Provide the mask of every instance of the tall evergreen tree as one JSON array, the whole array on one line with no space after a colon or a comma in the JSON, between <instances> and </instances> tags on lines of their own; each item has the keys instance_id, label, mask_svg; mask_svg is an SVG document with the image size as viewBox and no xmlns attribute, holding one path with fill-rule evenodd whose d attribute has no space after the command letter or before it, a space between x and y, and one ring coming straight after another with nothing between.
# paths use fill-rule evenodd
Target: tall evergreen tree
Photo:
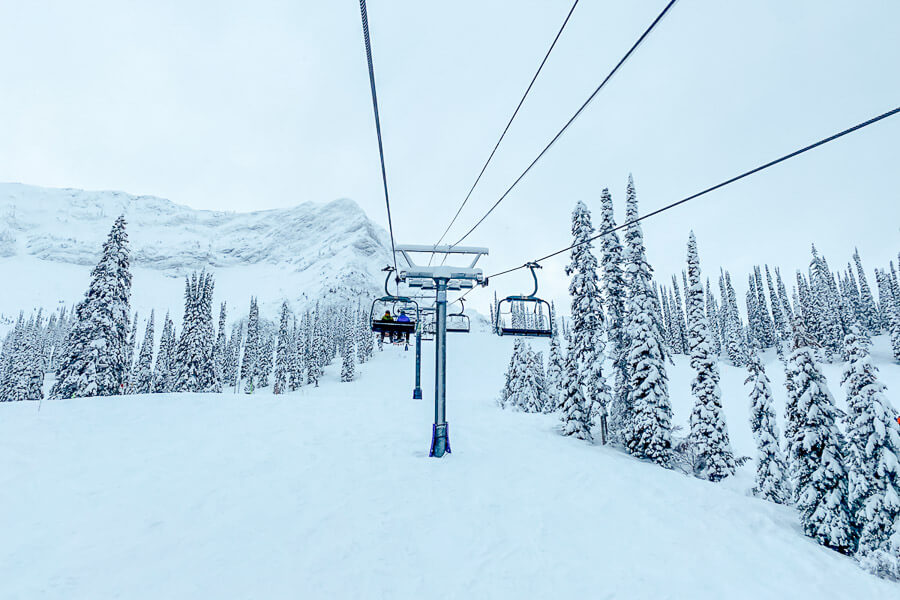
<instances>
[{"instance_id":1,"label":"tall evergreen tree","mask_svg":"<svg viewBox=\"0 0 900 600\"><path fill-rule=\"evenodd\" d=\"M816 365L811 342L802 321L795 318L793 350L788 360L788 376L791 382L789 390L795 408L793 417L796 421L790 446L797 485L797 504L804 533L825 546L846 554L853 549L854 534L848 501L847 476L841 438L837 425L838 414L824 377Z\"/></svg>"},{"instance_id":2,"label":"tall evergreen tree","mask_svg":"<svg viewBox=\"0 0 900 600\"><path fill-rule=\"evenodd\" d=\"M216 381L219 381L221 386L230 385L230 378L226 378L226 369L228 346L227 340L226 327L227 312L226 311L226 303L223 301L220 306L220 313L213 356Z\"/></svg>"},{"instance_id":3,"label":"tall evergreen tree","mask_svg":"<svg viewBox=\"0 0 900 600\"><path fill-rule=\"evenodd\" d=\"M848 404L847 426L849 481L849 503L853 513L855 525L860 533L857 558L867 570L884 577L900 579L900 426L895 419L896 413L885 396L886 386L878 379L878 371L869 358L869 341L855 328L845 339L849 360L844 370L842 381Z\"/></svg>"},{"instance_id":4,"label":"tall evergreen tree","mask_svg":"<svg viewBox=\"0 0 900 600\"><path fill-rule=\"evenodd\" d=\"M175 391L202 392L214 392L221 391L220 383L217 378L213 355L215 342L214 337L212 306L213 281L211 273L195 273L185 281L185 310L182 330L176 352L178 366L175 384Z\"/></svg>"},{"instance_id":5,"label":"tall evergreen tree","mask_svg":"<svg viewBox=\"0 0 900 600\"><path fill-rule=\"evenodd\" d=\"M569 288L572 303L573 337L574 358L579 366L582 389L586 395L585 399L588 403L585 409L592 423L605 427L610 394L602 368L605 357L604 336L605 332L604 315L597 272L597 261L593 254L591 239L594 233L590 212L582 202L578 202L572 214L572 231L574 245L571 251L571 261L565 271L572 277Z\"/></svg>"},{"instance_id":6,"label":"tall evergreen tree","mask_svg":"<svg viewBox=\"0 0 900 600\"><path fill-rule=\"evenodd\" d=\"M560 349L559 336L553 323L554 333L551 337L550 342L550 347L546 381L547 381L547 401L544 406L544 412L552 412L558 410L560 406L560 400L563 392L565 381L565 363Z\"/></svg>"},{"instance_id":7,"label":"tall evergreen tree","mask_svg":"<svg viewBox=\"0 0 900 600\"><path fill-rule=\"evenodd\" d=\"M342 359L341 382L349 382L355 380L355 347L353 339L348 326L348 330L345 334L342 346Z\"/></svg>"},{"instance_id":8,"label":"tall evergreen tree","mask_svg":"<svg viewBox=\"0 0 900 600\"><path fill-rule=\"evenodd\" d=\"M586 402L582 394L580 378L578 372L579 366L574 347L574 343L570 341L566 359L566 372L565 391L563 395L561 410L562 434L584 440L591 440L589 416L586 411Z\"/></svg>"},{"instance_id":9,"label":"tall evergreen tree","mask_svg":"<svg viewBox=\"0 0 900 600\"><path fill-rule=\"evenodd\" d=\"M151 314L146 326L144 337L140 349L138 359L132 379L133 383L133 392L137 394L146 394L152 392L152 386L153 370L152 365L154 341L154 323L155 315L153 310Z\"/></svg>"},{"instance_id":10,"label":"tall evergreen tree","mask_svg":"<svg viewBox=\"0 0 900 600\"><path fill-rule=\"evenodd\" d=\"M697 477L711 481L718 481L735 473L735 462L721 403L721 394L719 384L720 376L717 363L710 346L708 325L704 309L704 297L698 252L695 236L691 231L687 247L688 287L686 292L688 315L690 362L696 374L691 386L696 401L690 419L690 438L694 456L694 472Z\"/></svg>"},{"instance_id":11,"label":"tall evergreen tree","mask_svg":"<svg viewBox=\"0 0 900 600\"><path fill-rule=\"evenodd\" d=\"M246 340L244 346L243 358L240 373L240 379L244 382L244 391L248 394L252 394L258 381L258 369L257 364L261 350L260 345L259 318L257 299L251 296L251 302L247 328Z\"/></svg>"},{"instance_id":12,"label":"tall evergreen tree","mask_svg":"<svg viewBox=\"0 0 900 600\"><path fill-rule=\"evenodd\" d=\"M173 322L167 312L164 320L164 324L158 353L153 372L152 389L152 393L167 393L174 390L174 385L176 341Z\"/></svg>"},{"instance_id":13,"label":"tall evergreen tree","mask_svg":"<svg viewBox=\"0 0 900 600\"><path fill-rule=\"evenodd\" d=\"M273 389L273 394L282 394L288 389L289 365L291 350L291 339L289 329L290 313L287 302L283 302L281 309L281 314L276 351L274 380Z\"/></svg>"},{"instance_id":14,"label":"tall evergreen tree","mask_svg":"<svg viewBox=\"0 0 900 600\"><path fill-rule=\"evenodd\" d=\"M124 216L120 216L115 222L102 250L101 259L92 272L90 285L84 298L75 309L75 321L69 335L66 354L60 362L56 376L56 381L50 393L50 398L64 398L113 395L122 393L128 374L127 342L130 308L131 281L129 247Z\"/></svg>"},{"instance_id":15,"label":"tall evergreen tree","mask_svg":"<svg viewBox=\"0 0 900 600\"><path fill-rule=\"evenodd\" d=\"M870 335L878 335L881 331L881 325L878 318L878 313L872 293L867 281L860 257L857 249L854 249L853 259L857 270L857 276L860 293L860 319Z\"/></svg>"},{"instance_id":16,"label":"tall evergreen tree","mask_svg":"<svg viewBox=\"0 0 900 600\"><path fill-rule=\"evenodd\" d=\"M629 377L629 393L624 441L630 453L641 458L646 458L664 466L670 465L672 412L669 399L662 341L662 335L653 315L654 303L651 297L652 268L646 260L642 230L637 220L638 214L637 201L633 180L629 177L626 199L626 220L629 224L625 233L626 257L625 269L628 292L626 313L628 317L627 333L629 344L627 359Z\"/></svg>"},{"instance_id":17,"label":"tall evergreen tree","mask_svg":"<svg viewBox=\"0 0 900 600\"><path fill-rule=\"evenodd\" d=\"M770 383L758 354L752 353L748 359L748 376L744 384L751 384L750 397L750 424L757 448L757 456L756 483L752 493L758 497L779 504L787 504L788 498L785 463L779 444L779 433L772 401Z\"/></svg>"},{"instance_id":18,"label":"tall evergreen tree","mask_svg":"<svg viewBox=\"0 0 900 600\"><path fill-rule=\"evenodd\" d=\"M606 351L612 363L614 378L614 390L611 398L610 423L609 427L615 439L621 440L621 433L624 429L624 408L628 403L627 340L625 307L626 297L626 287L623 269L623 249L617 232L612 198L606 187L601 194L601 218L600 231L604 234L600 237L602 286L605 297L604 305L606 310L607 344ZM560 362L559 373L560 390L564 369ZM551 347L551 369L555 371L556 367ZM557 343L557 355L561 354Z\"/></svg>"}]
</instances>

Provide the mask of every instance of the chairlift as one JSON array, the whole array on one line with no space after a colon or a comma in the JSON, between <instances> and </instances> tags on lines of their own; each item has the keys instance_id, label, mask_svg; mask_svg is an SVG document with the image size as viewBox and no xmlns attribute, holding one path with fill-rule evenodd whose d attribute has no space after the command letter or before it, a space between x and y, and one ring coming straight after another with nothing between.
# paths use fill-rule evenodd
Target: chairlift
<instances>
[{"instance_id":1,"label":"chairlift","mask_svg":"<svg viewBox=\"0 0 900 600\"><path fill-rule=\"evenodd\" d=\"M499 301L497 306L496 325L497 332L501 336L506 335L528 337L551 337L553 333L552 327L550 306L548 302L536 296L538 289L538 282L535 269L541 268L539 264L533 262L525 265L530 269L534 282L534 289L531 294L509 296Z\"/></svg>"},{"instance_id":2,"label":"chairlift","mask_svg":"<svg viewBox=\"0 0 900 600\"><path fill-rule=\"evenodd\" d=\"M436 324L434 308L431 307L422 309L421 332L423 342L424 341L434 341L436 334Z\"/></svg>"},{"instance_id":3,"label":"chairlift","mask_svg":"<svg viewBox=\"0 0 900 600\"><path fill-rule=\"evenodd\" d=\"M447 315L446 331L449 333L470 333L470 318L465 314L464 299L460 298L459 300L461 307L459 312L450 314Z\"/></svg>"},{"instance_id":4,"label":"chairlift","mask_svg":"<svg viewBox=\"0 0 900 600\"><path fill-rule=\"evenodd\" d=\"M417 303L412 299L408 297L390 294L388 287L389 280L394 269L389 266L382 270L387 273L384 286L386 296L374 300L370 312L371 331L378 333L402 336L414 334L419 320L419 308ZM402 315L409 319L400 321L398 319ZM389 314L390 320L386 318Z\"/></svg>"}]
</instances>

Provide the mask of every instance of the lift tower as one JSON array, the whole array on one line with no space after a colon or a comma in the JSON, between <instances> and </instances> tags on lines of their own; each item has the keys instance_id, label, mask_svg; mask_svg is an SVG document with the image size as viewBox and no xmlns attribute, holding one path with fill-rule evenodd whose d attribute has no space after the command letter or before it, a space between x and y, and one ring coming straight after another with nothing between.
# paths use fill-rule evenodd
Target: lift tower
<instances>
[{"instance_id":1,"label":"lift tower","mask_svg":"<svg viewBox=\"0 0 900 600\"><path fill-rule=\"evenodd\" d=\"M435 413L430 456L439 458L450 451L448 424L446 418L446 362L447 290L469 289L486 282L482 269L475 266L481 257L488 254L488 248L462 246L398 245L395 250L402 255L408 265L406 269L401 268L397 276L411 288L417 288L436 291L435 310ZM464 255L472 257L468 266L455 266L444 264L432 266L420 265L416 263L411 255L424 253L445 255L446 260Z\"/></svg>"}]
</instances>

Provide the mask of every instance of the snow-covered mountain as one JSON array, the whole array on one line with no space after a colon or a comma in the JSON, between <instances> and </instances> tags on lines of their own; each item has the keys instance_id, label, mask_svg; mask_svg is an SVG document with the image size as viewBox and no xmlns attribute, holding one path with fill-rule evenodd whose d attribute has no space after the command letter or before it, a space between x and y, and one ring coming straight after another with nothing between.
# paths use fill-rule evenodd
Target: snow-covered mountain
<instances>
[{"instance_id":1,"label":"snow-covered mountain","mask_svg":"<svg viewBox=\"0 0 900 600\"><path fill-rule=\"evenodd\" d=\"M216 273L216 300L227 300L232 307L245 312L250 295L258 295L265 313L285 299L298 307L320 298L341 299L376 292L381 283L380 270L389 260L387 235L353 200L341 199L324 204L308 202L292 208L241 213L197 210L155 197L130 195L122 192L52 189L3 182L0 186L0 280L10 282L0 300L0 312L8 313L37 306L51 308L60 301L69 304L79 299L86 288L89 274L115 217L126 214L134 269L134 305L138 310L171 309L177 314L180 305L184 274L205 268Z\"/></svg>"}]
</instances>

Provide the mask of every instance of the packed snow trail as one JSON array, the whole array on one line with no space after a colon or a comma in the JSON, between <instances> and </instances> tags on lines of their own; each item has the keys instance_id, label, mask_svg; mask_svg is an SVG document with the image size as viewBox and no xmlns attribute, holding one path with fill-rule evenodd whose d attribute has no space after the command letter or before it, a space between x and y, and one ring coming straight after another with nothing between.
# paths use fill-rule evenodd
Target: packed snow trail
<instances>
[{"instance_id":1,"label":"packed snow trail","mask_svg":"<svg viewBox=\"0 0 900 600\"><path fill-rule=\"evenodd\" d=\"M451 337L448 344L448 416L453 453L440 460L427 458L432 423L433 343L423 344L423 401L412 401L414 352L388 347L362 368L358 382L338 384L339 360L328 369L322 387L285 395L191 394L98 398L44 402L0 404L0 597L14 599L356 598L693 598L898 598L900 587L865 574L852 560L825 549L802 535L795 512L744 495L752 485L753 463L721 484L711 484L637 461L620 452L559 436L556 417L501 411L494 403L513 341L480 334ZM738 455L752 452L746 391L740 385L742 370L724 368L723 400ZM685 363L678 362L671 387L677 422L686 422L691 402ZM780 385L777 363L769 363L774 388ZM892 393L899 381L885 377Z\"/></svg>"}]
</instances>

